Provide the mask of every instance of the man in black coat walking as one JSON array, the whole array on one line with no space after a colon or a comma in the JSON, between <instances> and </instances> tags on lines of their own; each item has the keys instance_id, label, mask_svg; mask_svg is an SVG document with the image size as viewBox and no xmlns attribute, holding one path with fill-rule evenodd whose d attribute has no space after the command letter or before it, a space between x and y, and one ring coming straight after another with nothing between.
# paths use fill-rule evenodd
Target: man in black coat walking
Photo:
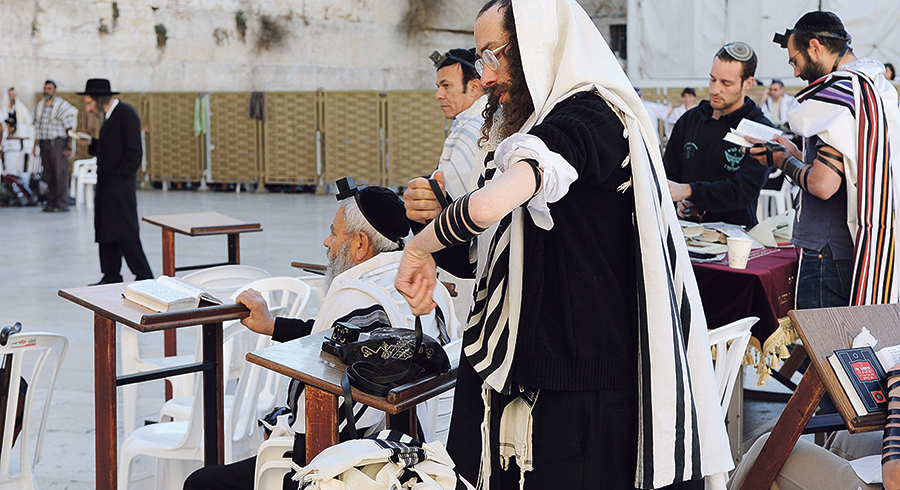
<instances>
[{"instance_id":1,"label":"man in black coat walking","mask_svg":"<svg viewBox=\"0 0 900 490\"><path fill-rule=\"evenodd\" d=\"M90 154L97 157L98 179L95 195L95 240L99 245L99 256L103 277L98 284L122 282L121 261L123 257L137 280L154 278L140 241L136 197L136 172L141 165L142 153L139 116L134 108L114 97L118 92L111 91L110 82L105 79L88 79L85 91L78 94L84 96L85 109L104 120L98 139L90 137L79 139L79 143L88 145Z\"/></svg>"}]
</instances>

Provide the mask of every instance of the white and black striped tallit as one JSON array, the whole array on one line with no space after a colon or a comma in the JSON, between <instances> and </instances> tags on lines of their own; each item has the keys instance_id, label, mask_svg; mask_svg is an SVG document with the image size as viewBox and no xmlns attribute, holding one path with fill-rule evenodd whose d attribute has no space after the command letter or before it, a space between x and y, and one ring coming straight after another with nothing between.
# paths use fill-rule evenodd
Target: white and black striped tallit
<instances>
[{"instance_id":1,"label":"white and black striped tallit","mask_svg":"<svg viewBox=\"0 0 900 490\"><path fill-rule=\"evenodd\" d=\"M635 204L639 289L639 395L639 438L635 484L639 488L654 488L711 475L707 480L707 488L724 488L724 473L733 468L723 416L717 399L705 319L691 265L668 189L654 127L617 60L587 14L574 0L512 0L525 75L536 111L520 130L520 134L540 123L556 104L575 92L594 90L616 109L623 121L629 141ZM523 243L521 207L479 236L479 261L475 302L464 337L464 351L489 388L500 392L508 391L521 301ZM487 168L483 179L489 181L495 169Z\"/></svg>"},{"instance_id":2,"label":"white and black striped tallit","mask_svg":"<svg viewBox=\"0 0 900 490\"><path fill-rule=\"evenodd\" d=\"M366 438L346 441L326 449L314 458L309 464L302 467L292 462L292 466L296 472L293 478L302 490L384 490L388 488L408 488L404 485L414 480L417 488L426 488L438 490L473 490L472 486L455 472L453 461L439 442L423 444L398 431L385 430Z\"/></svg>"}]
</instances>

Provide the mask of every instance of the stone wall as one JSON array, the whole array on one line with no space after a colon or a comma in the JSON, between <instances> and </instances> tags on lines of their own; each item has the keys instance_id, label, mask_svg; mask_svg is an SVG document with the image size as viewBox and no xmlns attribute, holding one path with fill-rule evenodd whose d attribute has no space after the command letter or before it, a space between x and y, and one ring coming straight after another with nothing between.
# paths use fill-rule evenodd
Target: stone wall
<instances>
[{"instance_id":1,"label":"stone wall","mask_svg":"<svg viewBox=\"0 0 900 490\"><path fill-rule=\"evenodd\" d=\"M0 2L1 85L16 85L22 93L39 91L44 78L56 79L62 91L82 90L87 77L108 77L116 90L144 92L173 91L219 92L224 91L391 90L428 89L434 85L434 70L427 57L431 50L473 45L472 26L482 0L443 0L450 5L430 17L428 28L410 38L399 25L411 0L118 0L7 0ZM246 35L241 38L236 17L241 11L246 21ZM164 46L158 46L157 25L164 27L167 39ZM280 31L284 42L276 42ZM270 29L263 31L264 20Z\"/></svg>"},{"instance_id":2,"label":"stone wall","mask_svg":"<svg viewBox=\"0 0 900 490\"><path fill-rule=\"evenodd\" d=\"M475 15L484 0L117 0L1 0L0 5L0 86L16 86L22 94L40 91L44 79L56 79L62 92L82 90L87 77L109 78L116 90L127 92L182 92L356 90L420 90L434 87L434 70L427 57L432 51L474 45L472 34ZM622 22L624 0L580 0L608 38L608 24ZM422 5L428 8L421 31L409 37L400 24L410 5ZM247 31L242 38L237 20L237 13L242 11ZM159 47L157 29L165 29L166 43ZM277 33L284 41L277 43Z\"/></svg>"}]
</instances>

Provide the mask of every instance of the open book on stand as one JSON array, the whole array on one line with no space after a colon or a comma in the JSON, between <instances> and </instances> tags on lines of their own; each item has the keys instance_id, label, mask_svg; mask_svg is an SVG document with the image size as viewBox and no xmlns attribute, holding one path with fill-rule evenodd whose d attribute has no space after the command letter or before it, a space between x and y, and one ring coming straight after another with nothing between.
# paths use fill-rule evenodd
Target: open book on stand
<instances>
[{"instance_id":1,"label":"open book on stand","mask_svg":"<svg viewBox=\"0 0 900 490\"><path fill-rule=\"evenodd\" d=\"M155 311L160 312L170 312L191 309L204 306L222 305L222 301L209 293L176 277L160 276L159 278L139 281L126 286L123 296L128 300Z\"/></svg>"},{"instance_id":2,"label":"open book on stand","mask_svg":"<svg viewBox=\"0 0 900 490\"><path fill-rule=\"evenodd\" d=\"M852 348L835 350L833 354L827 357L857 416L861 416L887 410L887 395L886 376L882 364L871 347Z\"/></svg>"}]
</instances>

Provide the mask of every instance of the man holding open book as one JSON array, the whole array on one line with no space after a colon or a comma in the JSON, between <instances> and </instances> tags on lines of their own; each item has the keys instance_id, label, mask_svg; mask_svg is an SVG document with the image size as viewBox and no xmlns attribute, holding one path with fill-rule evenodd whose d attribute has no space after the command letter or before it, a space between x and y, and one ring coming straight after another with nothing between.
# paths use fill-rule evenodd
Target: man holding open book
<instances>
[{"instance_id":1,"label":"man holding open book","mask_svg":"<svg viewBox=\"0 0 900 490\"><path fill-rule=\"evenodd\" d=\"M670 192L681 218L692 216L706 222L722 221L750 227L757 223L756 205L760 190L767 181L769 171L744 156L741 147L722 139L744 119L768 126L773 126L759 108L745 93L753 86L758 57L750 46L741 42L732 42L720 49L714 58L709 80L710 100L704 101L680 118L674 127L665 152L664 161Z\"/></svg>"},{"instance_id":2,"label":"man holding open book","mask_svg":"<svg viewBox=\"0 0 900 490\"><path fill-rule=\"evenodd\" d=\"M783 34L776 34L774 41L787 50L794 75L809 82L809 86L797 94L799 105L788 117L791 129L806 139L804 155L785 137L772 138L773 143L757 142L759 147L748 150L760 163L780 169L801 188L800 209L795 218L792 242L803 250L798 276L797 309L900 302L900 281L894 231L898 179L892 174L900 163L900 116L897 92L884 76L884 65L871 59L857 59L850 47L851 38L838 16L830 12L815 11L806 14Z\"/></svg>"}]
</instances>

